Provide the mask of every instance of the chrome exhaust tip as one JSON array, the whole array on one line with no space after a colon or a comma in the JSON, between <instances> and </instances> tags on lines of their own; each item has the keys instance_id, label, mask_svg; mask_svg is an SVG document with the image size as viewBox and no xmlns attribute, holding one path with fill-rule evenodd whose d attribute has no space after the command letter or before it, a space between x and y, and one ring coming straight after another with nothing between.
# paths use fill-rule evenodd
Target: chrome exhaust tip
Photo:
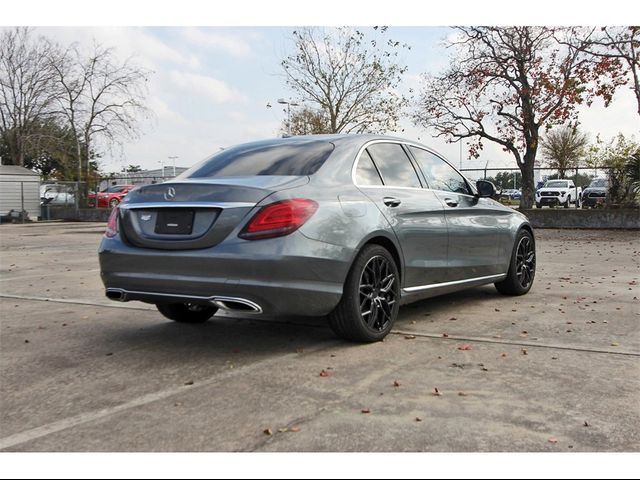
<instances>
[{"instance_id":1,"label":"chrome exhaust tip","mask_svg":"<svg viewBox=\"0 0 640 480\"><path fill-rule=\"evenodd\" d=\"M262 308L256 303L246 299L233 297L213 297L211 301L214 305L221 309L234 312L259 314L263 312Z\"/></svg>"},{"instance_id":2,"label":"chrome exhaust tip","mask_svg":"<svg viewBox=\"0 0 640 480\"><path fill-rule=\"evenodd\" d=\"M114 288L108 288L106 291L106 296L110 299L115 301L119 301L123 302L128 301L126 291L122 289Z\"/></svg>"}]
</instances>

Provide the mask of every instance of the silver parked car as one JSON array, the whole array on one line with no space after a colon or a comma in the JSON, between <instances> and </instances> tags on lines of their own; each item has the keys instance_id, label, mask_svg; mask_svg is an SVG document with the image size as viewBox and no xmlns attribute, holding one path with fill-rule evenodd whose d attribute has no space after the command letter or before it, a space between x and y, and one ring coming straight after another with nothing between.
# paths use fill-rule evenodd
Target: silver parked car
<instances>
[{"instance_id":1,"label":"silver parked car","mask_svg":"<svg viewBox=\"0 0 640 480\"><path fill-rule=\"evenodd\" d=\"M219 152L168 183L142 186L131 191L112 213L100 249L101 275L109 298L122 301L137 300L156 304L161 313L172 320L191 323L207 321L219 308L254 314L328 315L329 324L338 335L354 341L375 341L386 337L396 320L400 304L493 282L501 293L513 295L527 294L533 283L536 264L534 235L525 216L489 198L496 192L492 183L480 181L473 185L432 149L403 139L370 135L322 135L269 140L239 145Z\"/></svg>"}]
</instances>

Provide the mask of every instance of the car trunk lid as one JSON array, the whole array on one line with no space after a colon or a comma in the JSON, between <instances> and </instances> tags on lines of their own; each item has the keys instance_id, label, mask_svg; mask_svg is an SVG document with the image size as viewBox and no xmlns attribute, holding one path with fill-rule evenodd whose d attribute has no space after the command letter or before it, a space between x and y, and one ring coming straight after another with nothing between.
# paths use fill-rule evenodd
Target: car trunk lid
<instances>
[{"instance_id":1,"label":"car trunk lid","mask_svg":"<svg viewBox=\"0 0 640 480\"><path fill-rule=\"evenodd\" d=\"M120 222L122 234L126 241L137 247L172 250L207 248L218 244L233 231L259 202L274 192L303 185L309 181L308 177L294 176L256 176L248 177L204 179L189 179L139 187L128 194L121 204Z\"/></svg>"}]
</instances>

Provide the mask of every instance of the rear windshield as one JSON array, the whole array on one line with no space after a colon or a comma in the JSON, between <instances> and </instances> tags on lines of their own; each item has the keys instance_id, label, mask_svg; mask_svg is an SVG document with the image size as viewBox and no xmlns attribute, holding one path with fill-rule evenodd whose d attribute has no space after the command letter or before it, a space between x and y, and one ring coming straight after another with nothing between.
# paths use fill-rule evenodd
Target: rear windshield
<instances>
[{"instance_id":1,"label":"rear windshield","mask_svg":"<svg viewBox=\"0 0 640 480\"><path fill-rule=\"evenodd\" d=\"M275 144L249 144L241 145L224 150L196 165L182 174L180 178L229 177L266 175L283 176L302 176L311 175L319 169L334 149L333 144L325 141L315 141L311 142L303 142Z\"/></svg>"},{"instance_id":2,"label":"rear windshield","mask_svg":"<svg viewBox=\"0 0 640 480\"><path fill-rule=\"evenodd\" d=\"M590 187L605 187L607 186L607 182L606 179L602 178L598 179L593 179L589 186Z\"/></svg>"}]
</instances>

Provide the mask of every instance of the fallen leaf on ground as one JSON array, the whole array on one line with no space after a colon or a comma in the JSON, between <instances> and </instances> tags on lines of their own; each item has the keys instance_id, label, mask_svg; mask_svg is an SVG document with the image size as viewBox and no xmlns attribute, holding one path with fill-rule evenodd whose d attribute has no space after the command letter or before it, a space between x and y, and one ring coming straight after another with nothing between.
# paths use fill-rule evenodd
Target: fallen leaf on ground
<instances>
[{"instance_id":1,"label":"fallen leaf on ground","mask_svg":"<svg viewBox=\"0 0 640 480\"><path fill-rule=\"evenodd\" d=\"M612 341L611 346L619 346L619 343L617 342L613 342Z\"/></svg>"},{"instance_id":2,"label":"fallen leaf on ground","mask_svg":"<svg viewBox=\"0 0 640 480\"><path fill-rule=\"evenodd\" d=\"M322 377L329 377L331 374L331 372L329 372L323 369L320 373L319 376Z\"/></svg>"},{"instance_id":3,"label":"fallen leaf on ground","mask_svg":"<svg viewBox=\"0 0 640 480\"><path fill-rule=\"evenodd\" d=\"M437 389L439 388L434 388L434 393L433 391L432 395L436 396L440 396L443 394Z\"/></svg>"},{"instance_id":4,"label":"fallen leaf on ground","mask_svg":"<svg viewBox=\"0 0 640 480\"><path fill-rule=\"evenodd\" d=\"M192 380L190 380L184 383L185 386L189 386L194 384L194 381Z\"/></svg>"},{"instance_id":5,"label":"fallen leaf on ground","mask_svg":"<svg viewBox=\"0 0 640 480\"><path fill-rule=\"evenodd\" d=\"M267 435L271 436L273 433L271 429L268 428L263 431L263 432L266 436Z\"/></svg>"},{"instance_id":6,"label":"fallen leaf on ground","mask_svg":"<svg viewBox=\"0 0 640 480\"><path fill-rule=\"evenodd\" d=\"M522 349L521 351L523 355L528 355L528 353L527 349L523 348Z\"/></svg>"},{"instance_id":7,"label":"fallen leaf on ground","mask_svg":"<svg viewBox=\"0 0 640 480\"><path fill-rule=\"evenodd\" d=\"M584 421L583 426L586 427L590 427L590 424L586 421Z\"/></svg>"},{"instance_id":8,"label":"fallen leaf on ground","mask_svg":"<svg viewBox=\"0 0 640 480\"><path fill-rule=\"evenodd\" d=\"M447 338L450 336L446 333L443 333L442 336L443 338Z\"/></svg>"},{"instance_id":9,"label":"fallen leaf on ground","mask_svg":"<svg viewBox=\"0 0 640 480\"><path fill-rule=\"evenodd\" d=\"M364 408L366 409L362 409L361 412L363 414L370 414L371 412L372 411L368 408Z\"/></svg>"},{"instance_id":10,"label":"fallen leaf on ground","mask_svg":"<svg viewBox=\"0 0 640 480\"><path fill-rule=\"evenodd\" d=\"M397 381L397 380L393 382L393 386L396 387L400 387L401 384Z\"/></svg>"},{"instance_id":11,"label":"fallen leaf on ground","mask_svg":"<svg viewBox=\"0 0 640 480\"><path fill-rule=\"evenodd\" d=\"M422 422L422 418L418 417L416 417L415 420L417 422Z\"/></svg>"},{"instance_id":12,"label":"fallen leaf on ground","mask_svg":"<svg viewBox=\"0 0 640 480\"><path fill-rule=\"evenodd\" d=\"M461 391L462 392L458 392L458 396L467 396L467 394L466 393Z\"/></svg>"},{"instance_id":13,"label":"fallen leaf on ground","mask_svg":"<svg viewBox=\"0 0 640 480\"><path fill-rule=\"evenodd\" d=\"M501 356L501 357L505 358L503 357L507 357L507 354L506 353L502 353Z\"/></svg>"},{"instance_id":14,"label":"fallen leaf on ground","mask_svg":"<svg viewBox=\"0 0 640 480\"><path fill-rule=\"evenodd\" d=\"M300 431L301 430L300 427L292 427L288 430L291 432L296 433Z\"/></svg>"},{"instance_id":15,"label":"fallen leaf on ground","mask_svg":"<svg viewBox=\"0 0 640 480\"><path fill-rule=\"evenodd\" d=\"M411 340L416 338L416 336L414 335L405 335L404 339Z\"/></svg>"},{"instance_id":16,"label":"fallen leaf on ground","mask_svg":"<svg viewBox=\"0 0 640 480\"><path fill-rule=\"evenodd\" d=\"M472 348L471 345L466 344L464 345L460 346L459 345L458 350L468 351L473 349Z\"/></svg>"},{"instance_id":17,"label":"fallen leaf on ground","mask_svg":"<svg viewBox=\"0 0 640 480\"><path fill-rule=\"evenodd\" d=\"M548 439L548 442L553 444L557 444L558 442L558 440L554 437L552 437Z\"/></svg>"},{"instance_id":18,"label":"fallen leaf on ground","mask_svg":"<svg viewBox=\"0 0 640 480\"><path fill-rule=\"evenodd\" d=\"M288 428L284 427L286 428L279 428L278 431L279 433L283 433L288 431Z\"/></svg>"}]
</instances>

